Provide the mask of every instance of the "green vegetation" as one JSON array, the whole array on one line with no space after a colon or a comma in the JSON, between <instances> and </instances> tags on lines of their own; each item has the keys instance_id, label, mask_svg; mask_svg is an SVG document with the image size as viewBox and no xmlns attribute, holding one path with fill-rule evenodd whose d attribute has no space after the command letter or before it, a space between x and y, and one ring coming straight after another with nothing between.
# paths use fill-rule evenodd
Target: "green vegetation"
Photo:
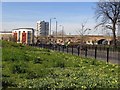
<instances>
[{"instance_id":1,"label":"green vegetation","mask_svg":"<svg viewBox=\"0 0 120 90\"><path fill-rule=\"evenodd\" d=\"M104 62L91 59L81 58L77 56L74 56L70 54L61 53L54 51L46 49L37 48L14 43L15 42L10 42L2 41L2 83L4 88L43 88L41 89L49 88L53 89L58 88L66 89L69 88L73 89L74 88L84 89L91 88L120 88L118 77L119 73L118 72L118 67L120 66L113 64L108 64Z\"/></svg>"}]
</instances>

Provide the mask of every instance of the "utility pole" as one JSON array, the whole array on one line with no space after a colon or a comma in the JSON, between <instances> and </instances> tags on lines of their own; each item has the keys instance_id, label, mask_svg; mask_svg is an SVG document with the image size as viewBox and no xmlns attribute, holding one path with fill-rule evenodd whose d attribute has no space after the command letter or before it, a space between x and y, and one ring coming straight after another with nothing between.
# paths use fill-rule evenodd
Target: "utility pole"
<instances>
[{"instance_id":1,"label":"utility pole","mask_svg":"<svg viewBox=\"0 0 120 90\"><path fill-rule=\"evenodd\" d=\"M50 30L49 35L51 35L51 18L50 21Z\"/></svg>"},{"instance_id":2,"label":"utility pole","mask_svg":"<svg viewBox=\"0 0 120 90\"><path fill-rule=\"evenodd\" d=\"M62 27L62 40L63 42L63 38L64 26L63 25L59 25Z\"/></svg>"},{"instance_id":3,"label":"utility pole","mask_svg":"<svg viewBox=\"0 0 120 90\"><path fill-rule=\"evenodd\" d=\"M50 18L50 31L49 35L51 35L51 23L52 19L57 19L55 18Z\"/></svg>"},{"instance_id":4,"label":"utility pole","mask_svg":"<svg viewBox=\"0 0 120 90\"><path fill-rule=\"evenodd\" d=\"M62 41L65 41L63 39L64 27L63 25L62 27Z\"/></svg>"},{"instance_id":5,"label":"utility pole","mask_svg":"<svg viewBox=\"0 0 120 90\"><path fill-rule=\"evenodd\" d=\"M58 22L56 20L56 44L57 42L57 26Z\"/></svg>"}]
</instances>

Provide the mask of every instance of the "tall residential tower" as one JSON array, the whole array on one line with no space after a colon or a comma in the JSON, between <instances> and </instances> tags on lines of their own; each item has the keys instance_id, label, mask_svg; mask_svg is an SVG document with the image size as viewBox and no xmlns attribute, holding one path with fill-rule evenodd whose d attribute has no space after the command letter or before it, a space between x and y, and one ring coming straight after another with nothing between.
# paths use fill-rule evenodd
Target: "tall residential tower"
<instances>
[{"instance_id":1,"label":"tall residential tower","mask_svg":"<svg viewBox=\"0 0 120 90\"><path fill-rule=\"evenodd\" d=\"M40 36L48 36L49 32L49 22L41 21L37 21L37 35Z\"/></svg>"}]
</instances>

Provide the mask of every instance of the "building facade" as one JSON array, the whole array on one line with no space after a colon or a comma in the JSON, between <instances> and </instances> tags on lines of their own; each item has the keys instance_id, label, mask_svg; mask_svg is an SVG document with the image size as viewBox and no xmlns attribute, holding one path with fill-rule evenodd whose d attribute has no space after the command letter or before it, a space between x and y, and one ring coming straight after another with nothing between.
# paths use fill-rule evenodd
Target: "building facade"
<instances>
[{"instance_id":1,"label":"building facade","mask_svg":"<svg viewBox=\"0 0 120 90\"><path fill-rule=\"evenodd\" d=\"M11 41L12 39L12 31L0 31L0 40L2 40Z\"/></svg>"},{"instance_id":2,"label":"building facade","mask_svg":"<svg viewBox=\"0 0 120 90\"><path fill-rule=\"evenodd\" d=\"M49 22L41 21L37 21L37 33L36 31L37 35L38 36L48 36L49 34Z\"/></svg>"},{"instance_id":3,"label":"building facade","mask_svg":"<svg viewBox=\"0 0 120 90\"><path fill-rule=\"evenodd\" d=\"M32 28L20 28L16 29L13 29L12 34L15 42L19 43L28 44L33 44L34 42L34 29Z\"/></svg>"}]
</instances>

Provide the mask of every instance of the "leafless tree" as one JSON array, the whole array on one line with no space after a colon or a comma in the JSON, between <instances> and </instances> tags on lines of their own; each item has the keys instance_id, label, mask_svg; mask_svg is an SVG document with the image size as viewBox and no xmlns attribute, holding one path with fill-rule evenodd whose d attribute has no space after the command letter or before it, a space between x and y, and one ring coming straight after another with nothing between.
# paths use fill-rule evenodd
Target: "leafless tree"
<instances>
[{"instance_id":1,"label":"leafless tree","mask_svg":"<svg viewBox=\"0 0 120 90\"><path fill-rule=\"evenodd\" d=\"M80 43L83 44L84 44L85 40L86 40L86 36L85 35L90 33L87 31L92 30L90 28L86 28L86 26L87 20L81 24L81 27L79 31L76 32L80 35Z\"/></svg>"},{"instance_id":2,"label":"leafless tree","mask_svg":"<svg viewBox=\"0 0 120 90\"><path fill-rule=\"evenodd\" d=\"M101 1L97 3L96 12L95 11L96 16L96 19L100 21L100 23L95 27L99 27L98 26L102 25L111 30L112 30L113 38L113 43L115 47L117 43L116 38L116 27L117 23L120 13L120 0L99 0Z\"/></svg>"}]
</instances>

